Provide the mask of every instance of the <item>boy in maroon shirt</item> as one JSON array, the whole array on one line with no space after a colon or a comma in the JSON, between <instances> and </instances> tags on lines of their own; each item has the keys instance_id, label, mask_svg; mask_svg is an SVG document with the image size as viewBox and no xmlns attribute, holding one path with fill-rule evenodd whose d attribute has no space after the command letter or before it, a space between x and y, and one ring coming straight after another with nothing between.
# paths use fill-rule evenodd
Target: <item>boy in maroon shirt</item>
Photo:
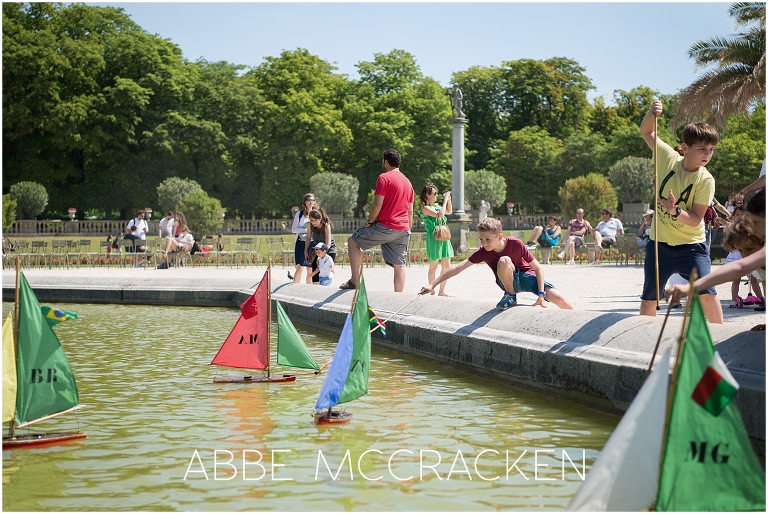
<instances>
[{"instance_id":1,"label":"boy in maroon shirt","mask_svg":"<svg viewBox=\"0 0 768 514\"><path fill-rule=\"evenodd\" d=\"M480 248L467 259L450 267L428 286L422 288L419 294L428 294L440 283L458 274L472 265L483 262L487 263L495 275L497 284L504 292L504 296L495 308L502 310L517 305L516 292L528 291L538 295L535 305L546 308L545 301L551 302L563 309L574 309L564 296L555 289L553 285L544 280L542 268L536 259L528 250L522 241L511 236L507 237L503 235L500 220L493 218L487 218L477 225Z\"/></svg>"}]
</instances>

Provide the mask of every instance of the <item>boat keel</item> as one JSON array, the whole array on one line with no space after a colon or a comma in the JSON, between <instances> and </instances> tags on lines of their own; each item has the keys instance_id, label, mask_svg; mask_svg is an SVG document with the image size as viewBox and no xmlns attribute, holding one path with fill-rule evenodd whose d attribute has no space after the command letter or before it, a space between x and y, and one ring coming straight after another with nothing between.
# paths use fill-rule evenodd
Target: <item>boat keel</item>
<instances>
[{"instance_id":1,"label":"boat keel","mask_svg":"<svg viewBox=\"0 0 768 514\"><path fill-rule=\"evenodd\" d=\"M330 412L323 410L314 414L314 424L318 425L339 424L346 424L350 422L352 418L352 414L347 412L335 411Z\"/></svg>"},{"instance_id":2,"label":"boat keel","mask_svg":"<svg viewBox=\"0 0 768 514\"><path fill-rule=\"evenodd\" d=\"M293 382L296 380L296 376L292 375L280 375L278 376L274 375L267 377L268 376L245 375L247 376L240 375L236 376L215 376L213 380L214 383L284 383Z\"/></svg>"},{"instance_id":3,"label":"boat keel","mask_svg":"<svg viewBox=\"0 0 768 514\"><path fill-rule=\"evenodd\" d=\"M17 448L27 448L57 443L86 438L87 434L83 432L77 431L75 432L48 433L32 434L10 437L4 437L2 443L3 450Z\"/></svg>"}]
</instances>

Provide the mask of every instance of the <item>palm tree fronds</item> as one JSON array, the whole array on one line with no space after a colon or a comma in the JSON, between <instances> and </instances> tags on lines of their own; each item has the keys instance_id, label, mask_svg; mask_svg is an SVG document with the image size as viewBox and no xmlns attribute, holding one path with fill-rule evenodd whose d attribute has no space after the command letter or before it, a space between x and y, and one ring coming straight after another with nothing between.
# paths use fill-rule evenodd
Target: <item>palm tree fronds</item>
<instances>
[{"instance_id":1,"label":"palm tree fronds","mask_svg":"<svg viewBox=\"0 0 768 514\"><path fill-rule=\"evenodd\" d=\"M720 129L724 128L726 119L732 114L739 112L743 113L748 117L750 107L765 96L765 3L757 2L738 2L731 5L728 13L736 19L737 26L744 26L758 22L747 30L734 36L717 36L694 43L689 50L689 55L694 61L697 70L714 66L681 92L675 116L672 121L673 127L683 122L703 119Z\"/></svg>"},{"instance_id":2,"label":"palm tree fronds","mask_svg":"<svg viewBox=\"0 0 768 514\"><path fill-rule=\"evenodd\" d=\"M765 10L766 4L763 2L735 2L729 9L729 15L735 18L737 26L743 26L755 21L760 21L764 27L765 21Z\"/></svg>"}]
</instances>

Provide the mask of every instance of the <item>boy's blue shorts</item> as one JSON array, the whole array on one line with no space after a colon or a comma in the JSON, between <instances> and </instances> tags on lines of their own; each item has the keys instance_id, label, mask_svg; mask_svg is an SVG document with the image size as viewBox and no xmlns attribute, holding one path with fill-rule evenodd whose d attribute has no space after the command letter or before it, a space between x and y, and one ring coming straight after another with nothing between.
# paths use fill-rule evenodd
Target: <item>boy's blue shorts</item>
<instances>
[{"instance_id":1,"label":"boy's blue shorts","mask_svg":"<svg viewBox=\"0 0 768 514\"><path fill-rule=\"evenodd\" d=\"M535 274L521 272L516 270L514 273L514 281L513 286L516 294L522 292L530 292L538 296L538 285L537 278ZM555 289L554 285L545 280L544 283L544 287ZM506 290L500 279L497 278L497 284L502 290L506 291Z\"/></svg>"},{"instance_id":2,"label":"boy's blue shorts","mask_svg":"<svg viewBox=\"0 0 768 514\"><path fill-rule=\"evenodd\" d=\"M660 290L663 296L665 285L672 274L678 273L687 281L693 268L697 268L699 277L709 275L711 268L711 261L705 243L700 243L672 246L659 241L658 245L659 255L659 278ZM655 241L649 240L646 247L646 257L644 267L644 285L641 300L656 300ZM716 294L715 288L711 287L705 290L699 291L699 294Z\"/></svg>"}]
</instances>

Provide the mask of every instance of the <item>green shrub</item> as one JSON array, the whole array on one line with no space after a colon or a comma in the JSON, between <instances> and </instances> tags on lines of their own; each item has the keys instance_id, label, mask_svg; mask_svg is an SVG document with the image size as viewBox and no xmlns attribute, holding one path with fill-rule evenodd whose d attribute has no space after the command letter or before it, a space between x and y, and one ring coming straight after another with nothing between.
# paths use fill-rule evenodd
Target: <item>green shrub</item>
<instances>
[{"instance_id":1,"label":"green shrub","mask_svg":"<svg viewBox=\"0 0 768 514\"><path fill-rule=\"evenodd\" d=\"M585 176L581 176L566 180L565 184L559 190L563 218L567 220L575 217L575 211L581 207L585 213L584 217L594 226L602 220L601 213L603 209L608 208L615 212L617 205L617 199L615 191L606 177L596 173L591 173Z\"/></svg>"},{"instance_id":2,"label":"green shrub","mask_svg":"<svg viewBox=\"0 0 768 514\"><path fill-rule=\"evenodd\" d=\"M351 210L355 207L358 195L359 185L359 180L351 175L340 173L323 172L315 175L310 178L310 189L315 195L318 205L324 208L327 213L342 213Z\"/></svg>"},{"instance_id":3,"label":"green shrub","mask_svg":"<svg viewBox=\"0 0 768 514\"><path fill-rule=\"evenodd\" d=\"M15 200L11 198L11 194L7 194L2 197L3 208L2 212L3 212L2 228L3 232L7 232L16 219L16 212L17 204Z\"/></svg>"},{"instance_id":4,"label":"green shrub","mask_svg":"<svg viewBox=\"0 0 768 514\"><path fill-rule=\"evenodd\" d=\"M177 210L179 203L184 199L187 194L195 192L203 192L202 188L196 181L189 179L184 179L177 177L170 177L162 182L157 188L158 202L164 216L167 211L173 211Z\"/></svg>"},{"instance_id":5,"label":"green shrub","mask_svg":"<svg viewBox=\"0 0 768 514\"><path fill-rule=\"evenodd\" d=\"M219 200L208 196L203 190L189 193L185 196L178 205L178 210L184 213L190 231L198 242L202 239L204 235L213 233L222 226L221 209L221 204Z\"/></svg>"},{"instance_id":6,"label":"green shrub","mask_svg":"<svg viewBox=\"0 0 768 514\"><path fill-rule=\"evenodd\" d=\"M34 182L24 181L10 186L10 195L12 199L16 201L16 212L19 219L33 219L38 215L44 211L48 203L48 195L45 187L41 184Z\"/></svg>"},{"instance_id":7,"label":"green shrub","mask_svg":"<svg viewBox=\"0 0 768 514\"><path fill-rule=\"evenodd\" d=\"M647 158L630 156L617 161L609 170L609 178L616 191L617 197L622 204L627 203L653 203L654 188L653 184L654 172L653 160Z\"/></svg>"},{"instance_id":8,"label":"green shrub","mask_svg":"<svg viewBox=\"0 0 768 514\"><path fill-rule=\"evenodd\" d=\"M497 207L503 204L506 198L506 183L503 177L493 172L482 169L475 171L471 170L465 172L464 188L465 202L470 204L474 208L478 208L483 200L487 201L492 207Z\"/></svg>"}]
</instances>

